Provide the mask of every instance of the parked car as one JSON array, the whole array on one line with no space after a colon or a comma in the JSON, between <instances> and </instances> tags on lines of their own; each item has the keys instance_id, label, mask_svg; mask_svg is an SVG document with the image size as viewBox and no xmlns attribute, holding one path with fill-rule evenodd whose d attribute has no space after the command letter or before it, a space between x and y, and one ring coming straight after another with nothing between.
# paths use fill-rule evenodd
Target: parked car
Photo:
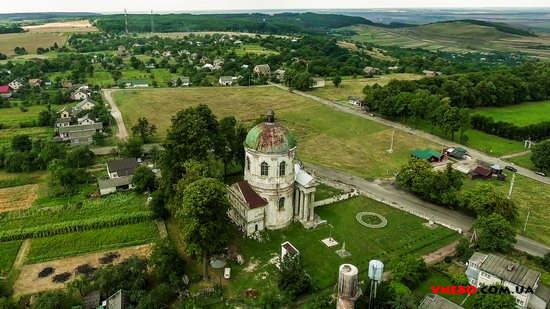
<instances>
[{"instance_id":1,"label":"parked car","mask_svg":"<svg viewBox=\"0 0 550 309\"><path fill-rule=\"evenodd\" d=\"M508 165L504 167L506 168L504 169L506 169L513 172L517 172L517 169L515 167Z\"/></svg>"},{"instance_id":2,"label":"parked car","mask_svg":"<svg viewBox=\"0 0 550 309\"><path fill-rule=\"evenodd\" d=\"M537 174L537 175L545 177L546 175L546 173L541 171L536 171L535 174Z\"/></svg>"},{"instance_id":3,"label":"parked car","mask_svg":"<svg viewBox=\"0 0 550 309\"><path fill-rule=\"evenodd\" d=\"M224 271L224 278L226 279L230 279L231 273L231 268L225 268Z\"/></svg>"}]
</instances>

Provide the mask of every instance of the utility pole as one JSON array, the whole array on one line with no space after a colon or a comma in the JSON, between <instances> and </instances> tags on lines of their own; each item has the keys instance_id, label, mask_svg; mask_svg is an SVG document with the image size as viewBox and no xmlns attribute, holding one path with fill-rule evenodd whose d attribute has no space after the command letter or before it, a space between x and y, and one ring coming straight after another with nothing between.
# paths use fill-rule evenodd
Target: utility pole
<instances>
[{"instance_id":1,"label":"utility pole","mask_svg":"<svg viewBox=\"0 0 550 309\"><path fill-rule=\"evenodd\" d=\"M512 193L515 181L516 174L514 173L513 172L512 180L511 181L509 190L508 195L508 199L511 199L512 195Z\"/></svg>"},{"instance_id":2,"label":"utility pole","mask_svg":"<svg viewBox=\"0 0 550 309\"><path fill-rule=\"evenodd\" d=\"M154 25L153 14L153 10L151 10L151 33L154 33Z\"/></svg>"},{"instance_id":3,"label":"utility pole","mask_svg":"<svg viewBox=\"0 0 550 309\"><path fill-rule=\"evenodd\" d=\"M127 37L128 35L128 26L127 11L128 10L124 9L125 23L125 33Z\"/></svg>"}]
</instances>

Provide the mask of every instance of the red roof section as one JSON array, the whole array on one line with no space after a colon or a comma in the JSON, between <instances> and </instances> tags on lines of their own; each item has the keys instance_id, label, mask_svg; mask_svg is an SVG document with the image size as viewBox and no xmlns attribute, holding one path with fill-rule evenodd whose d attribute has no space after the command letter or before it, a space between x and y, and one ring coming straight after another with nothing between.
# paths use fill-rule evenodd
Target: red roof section
<instances>
[{"instance_id":1,"label":"red roof section","mask_svg":"<svg viewBox=\"0 0 550 309\"><path fill-rule=\"evenodd\" d=\"M254 191L247 181L239 181L238 185L250 209L252 209L262 207L268 204L266 200L264 199Z\"/></svg>"},{"instance_id":2,"label":"red roof section","mask_svg":"<svg viewBox=\"0 0 550 309\"><path fill-rule=\"evenodd\" d=\"M10 93L11 91L11 87L10 89L9 85L0 85L0 93Z\"/></svg>"},{"instance_id":3,"label":"red roof section","mask_svg":"<svg viewBox=\"0 0 550 309\"><path fill-rule=\"evenodd\" d=\"M486 177L491 175L492 171L489 169L482 166L478 166L474 169L474 173L475 172L481 175L486 176Z\"/></svg>"}]
</instances>

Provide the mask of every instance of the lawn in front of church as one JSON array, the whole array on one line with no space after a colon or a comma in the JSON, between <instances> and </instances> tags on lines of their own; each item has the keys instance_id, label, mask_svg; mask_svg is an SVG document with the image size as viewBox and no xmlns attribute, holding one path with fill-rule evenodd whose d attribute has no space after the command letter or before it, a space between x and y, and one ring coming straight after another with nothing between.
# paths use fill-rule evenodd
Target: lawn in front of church
<instances>
[{"instance_id":1,"label":"lawn in front of church","mask_svg":"<svg viewBox=\"0 0 550 309\"><path fill-rule=\"evenodd\" d=\"M297 222L284 230L264 232L264 242L259 242L237 236L232 240L245 260L244 265L232 265L232 278L225 283L227 297L240 297L249 287L262 293L269 291L276 291L277 269L273 263L280 254L280 244L288 240L301 252L307 271L311 277L315 288L320 290L329 289L336 283L338 268L342 263L352 263L360 269L360 280L366 280L368 264L371 259L379 259L387 265L393 259L406 254L421 256L451 243L459 238L458 234L441 226L431 229L424 225L424 220L368 198L360 196L341 202L316 208L315 211L332 226L332 237L340 243L335 247L327 248L320 240L329 237L330 227L325 225L312 230L306 230ZM376 212L388 219L388 225L381 229L371 229L357 223L356 214L364 211ZM344 260L336 255L335 251L341 248L344 241L347 249L352 255Z\"/></svg>"}]
</instances>

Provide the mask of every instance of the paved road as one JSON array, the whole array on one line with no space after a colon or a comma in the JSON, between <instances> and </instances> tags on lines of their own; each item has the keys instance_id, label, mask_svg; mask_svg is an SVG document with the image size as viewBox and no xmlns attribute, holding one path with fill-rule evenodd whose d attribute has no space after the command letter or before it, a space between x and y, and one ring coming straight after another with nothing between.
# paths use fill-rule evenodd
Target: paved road
<instances>
[{"instance_id":1,"label":"paved road","mask_svg":"<svg viewBox=\"0 0 550 309\"><path fill-rule=\"evenodd\" d=\"M111 95L113 91L117 91L117 89L103 89L102 92L103 97L106 99L109 104L111 108L111 114L112 116L116 121L118 129L117 136L118 139L125 140L128 138L128 134L126 129L122 115L120 111L116 105Z\"/></svg>"},{"instance_id":2,"label":"paved road","mask_svg":"<svg viewBox=\"0 0 550 309\"><path fill-rule=\"evenodd\" d=\"M344 172L310 163L306 163L306 167L315 170L316 176L329 183L342 184L354 187L375 197L379 200L385 203L409 212L421 214L438 222L441 222L450 226L460 228L465 232L470 231L475 218L473 218L457 211L445 208L422 200L412 194L404 191L387 182L375 181L368 181L360 177L354 176ZM525 237L517 235L515 249L522 251L535 256L542 256L550 251L549 247Z\"/></svg>"},{"instance_id":3,"label":"paved road","mask_svg":"<svg viewBox=\"0 0 550 309\"><path fill-rule=\"evenodd\" d=\"M389 126L404 132L412 134L441 145L454 146L459 146L467 150L470 156L475 159L486 162L503 166L510 165L510 163L499 158L494 157L466 146L446 140L437 136L397 123L378 117L372 117L365 113L362 109L344 105L322 98L316 96L309 93L293 90L293 93L311 99L340 111L355 115L373 121ZM536 174L530 170L519 166L515 166L518 171L517 173L540 182L550 185L550 177L543 177ZM283 90L288 91L287 87L280 84L270 83L270 84Z\"/></svg>"}]
</instances>

